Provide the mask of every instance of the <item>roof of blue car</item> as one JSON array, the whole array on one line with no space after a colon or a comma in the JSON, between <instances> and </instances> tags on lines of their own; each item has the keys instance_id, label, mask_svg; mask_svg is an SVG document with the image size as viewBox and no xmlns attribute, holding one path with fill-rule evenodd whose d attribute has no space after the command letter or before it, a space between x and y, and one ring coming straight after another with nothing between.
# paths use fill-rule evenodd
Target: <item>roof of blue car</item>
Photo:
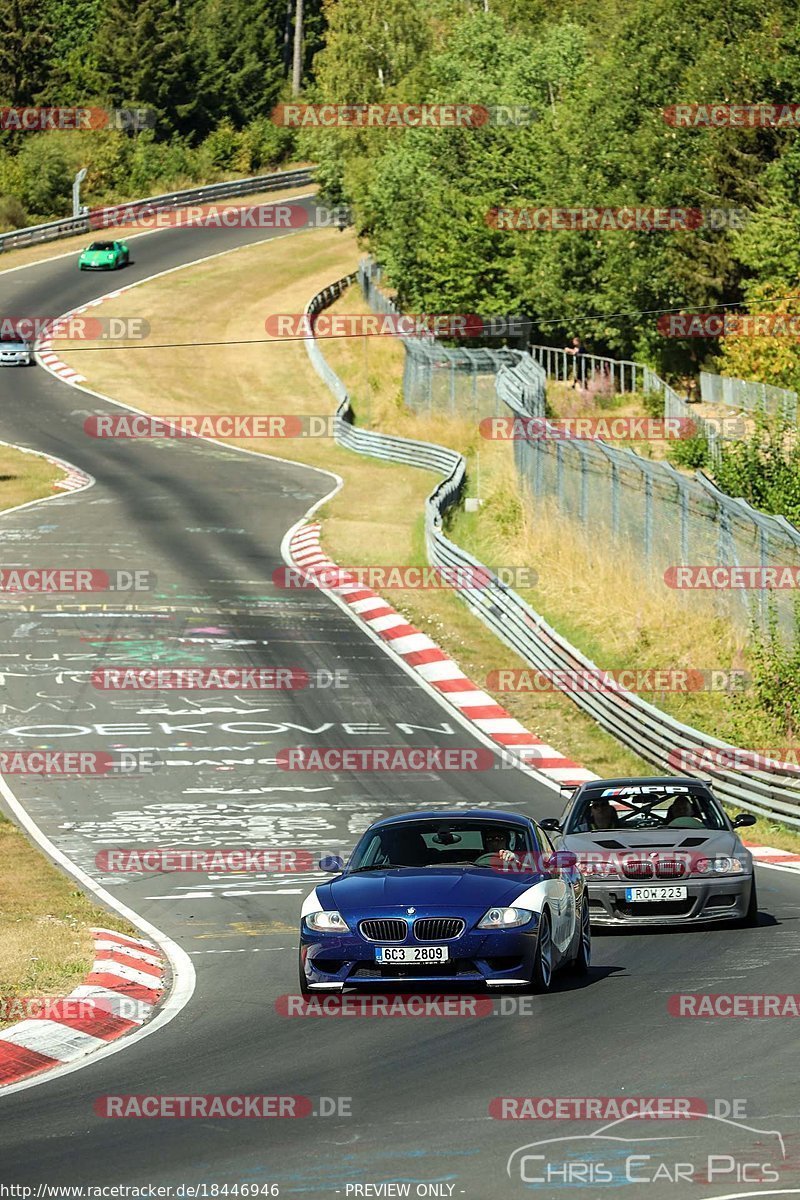
<instances>
[{"instance_id":1,"label":"roof of blue car","mask_svg":"<svg viewBox=\"0 0 800 1200\"><path fill-rule=\"evenodd\" d=\"M459 820L467 818L496 819L520 823L532 819L523 814L489 809L455 809L451 810L430 810L415 812L384 818L373 823L374 826L379 826L408 823L420 820L432 819L445 820Z\"/></svg>"}]
</instances>

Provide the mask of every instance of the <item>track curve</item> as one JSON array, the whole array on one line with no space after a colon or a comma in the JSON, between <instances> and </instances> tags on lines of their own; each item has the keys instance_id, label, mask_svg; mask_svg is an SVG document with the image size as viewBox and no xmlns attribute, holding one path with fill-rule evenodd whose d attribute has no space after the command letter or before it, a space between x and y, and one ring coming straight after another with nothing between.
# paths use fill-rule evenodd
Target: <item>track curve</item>
<instances>
[{"instance_id":1,"label":"track curve","mask_svg":"<svg viewBox=\"0 0 800 1200\"><path fill-rule=\"evenodd\" d=\"M174 876L103 877L94 864L97 850L117 845L312 845L326 852L349 846L369 818L430 804L485 803L551 816L560 808L553 791L515 770L434 780L373 776L297 783L273 765L251 762L303 738L320 745L424 744L474 745L471 735L331 602L316 592L279 593L270 583L285 532L331 489L332 478L312 469L198 442L97 442L82 433L81 394L38 369L0 372L0 437L68 460L96 478L94 489L0 518L5 564L137 567L155 572L159 594L126 603L34 600L28 612L0 608L3 740L8 745L106 749L122 745L156 750L170 764L149 779L14 783L15 794L57 848L184 948L198 971L194 999L169 1025L118 1054L0 1100L0 1181L18 1184L278 1184L281 1196L387 1195L352 1187L406 1181L440 1187L419 1194L474 1197L564 1194L565 1186L535 1185L535 1159L505 1172L512 1151L535 1140L594 1132L599 1124L491 1120L488 1103L497 1096L680 1096L745 1100L749 1126L782 1131L787 1141L778 1184L720 1175L713 1185L649 1182L652 1198L800 1188L796 1167L797 1094L791 1022L675 1019L666 1014L671 992L800 992L800 887L790 875L759 871L762 927L597 937L594 974L585 986L562 985L521 1014L478 1019L290 1020L276 1014L273 1002L296 987L295 926L311 877L221 879ZM348 689L284 692L258 699L209 694L192 703L166 692L151 698L92 690L84 672L114 659L119 638L146 665L155 650L220 666L220 638L230 662L350 671ZM92 1101L103 1094L214 1093L301 1095L350 1098L352 1116L269 1121L113 1120L96 1116ZM105 276L79 275L71 257L0 275L0 308L17 313L61 313L109 290ZM272 235L268 231L171 229L136 239L125 283ZM708 1154L763 1155L767 1137L706 1120L683 1125L681 1160L703 1165Z\"/></svg>"}]
</instances>

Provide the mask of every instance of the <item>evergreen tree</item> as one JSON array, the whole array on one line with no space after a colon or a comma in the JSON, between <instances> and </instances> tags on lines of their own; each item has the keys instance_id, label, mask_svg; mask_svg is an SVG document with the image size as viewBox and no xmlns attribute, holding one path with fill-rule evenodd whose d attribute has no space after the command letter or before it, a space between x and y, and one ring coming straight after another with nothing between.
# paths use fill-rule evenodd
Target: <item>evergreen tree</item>
<instances>
[{"instance_id":1,"label":"evergreen tree","mask_svg":"<svg viewBox=\"0 0 800 1200\"><path fill-rule=\"evenodd\" d=\"M52 40L49 31L49 15L46 0L5 0L0 9L0 100L12 106L33 104L46 90Z\"/></svg>"}]
</instances>

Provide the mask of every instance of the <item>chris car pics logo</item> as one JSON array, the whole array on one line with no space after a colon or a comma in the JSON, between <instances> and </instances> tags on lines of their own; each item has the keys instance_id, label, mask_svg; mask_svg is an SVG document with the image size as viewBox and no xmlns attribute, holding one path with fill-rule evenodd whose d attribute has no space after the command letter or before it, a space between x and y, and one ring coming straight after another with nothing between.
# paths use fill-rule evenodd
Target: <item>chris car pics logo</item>
<instances>
[{"instance_id":1,"label":"chris car pics logo","mask_svg":"<svg viewBox=\"0 0 800 1200\"><path fill-rule=\"evenodd\" d=\"M789 1181L784 1139L778 1130L761 1128L727 1116L698 1111L684 1129L676 1129L676 1120L670 1119L661 1134L660 1123L631 1116L610 1122L587 1134L541 1139L519 1147L509 1155L505 1169L509 1179L524 1186L585 1187L630 1184L672 1184L682 1186L688 1195L698 1184L763 1186Z\"/></svg>"}]
</instances>

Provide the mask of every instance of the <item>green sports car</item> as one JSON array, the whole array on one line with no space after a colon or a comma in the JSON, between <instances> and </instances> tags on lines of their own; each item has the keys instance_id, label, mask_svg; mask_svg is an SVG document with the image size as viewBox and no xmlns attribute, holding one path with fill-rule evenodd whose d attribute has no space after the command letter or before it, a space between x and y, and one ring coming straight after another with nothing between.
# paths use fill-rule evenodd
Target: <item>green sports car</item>
<instances>
[{"instance_id":1,"label":"green sports car","mask_svg":"<svg viewBox=\"0 0 800 1200\"><path fill-rule=\"evenodd\" d=\"M125 243L118 241L97 241L90 244L80 255L79 270L113 270L128 265L129 261L129 249Z\"/></svg>"}]
</instances>

